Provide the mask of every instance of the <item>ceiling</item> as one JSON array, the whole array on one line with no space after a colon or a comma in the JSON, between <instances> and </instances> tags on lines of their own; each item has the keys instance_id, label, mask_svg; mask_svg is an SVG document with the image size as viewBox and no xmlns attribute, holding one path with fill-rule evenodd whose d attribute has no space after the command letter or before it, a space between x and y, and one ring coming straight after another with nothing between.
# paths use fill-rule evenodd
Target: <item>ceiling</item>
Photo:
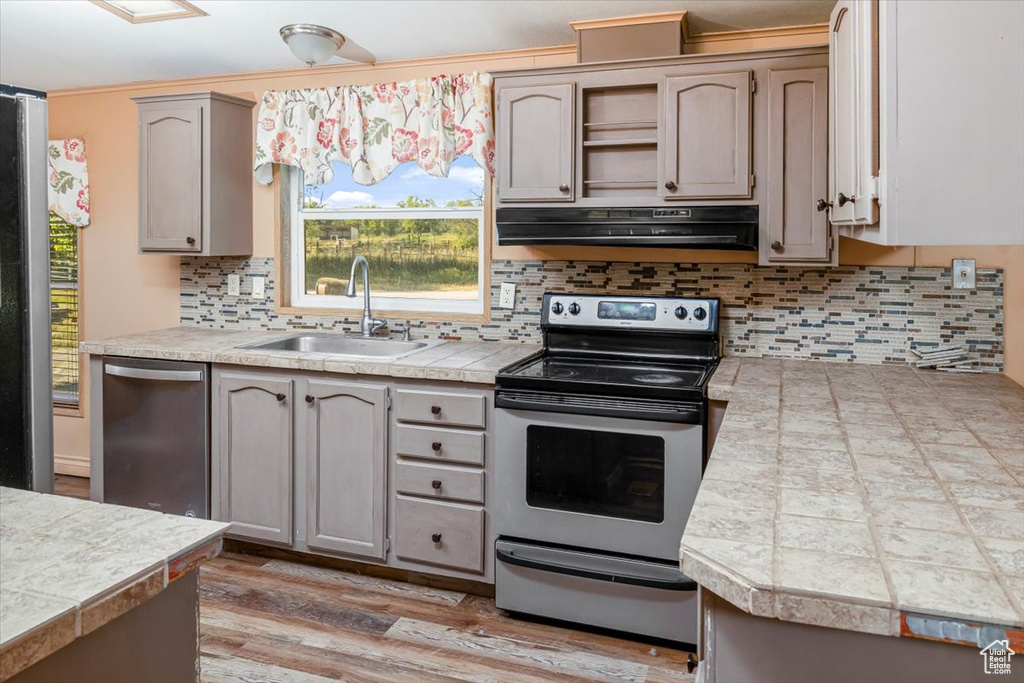
<instances>
[{"instance_id":1,"label":"ceiling","mask_svg":"<svg viewBox=\"0 0 1024 683\"><path fill-rule=\"evenodd\" d=\"M499 0L469 2L454 0L378 0L258 2L235 0L193 0L209 16L134 25L98 7L82 0L1 0L0 5L0 82L46 90L301 67L277 34L282 25L298 22L317 23L336 29L375 55L379 61L570 44L574 41L570 21L670 11L687 10L691 33L807 24L826 22L835 0Z\"/></svg>"}]
</instances>

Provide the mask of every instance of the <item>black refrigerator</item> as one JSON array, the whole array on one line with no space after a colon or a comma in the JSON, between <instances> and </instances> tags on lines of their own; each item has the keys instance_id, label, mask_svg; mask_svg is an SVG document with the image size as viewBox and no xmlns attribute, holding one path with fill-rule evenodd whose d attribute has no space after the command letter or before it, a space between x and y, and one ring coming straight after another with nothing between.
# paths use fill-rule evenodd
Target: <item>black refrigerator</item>
<instances>
[{"instance_id":1,"label":"black refrigerator","mask_svg":"<svg viewBox=\"0 0 1024 683\"><path fill-rule=\"evenodd\" d=\"M49 229L48 209L47 110L44 94L0 84L0 486L53 492L51 348L50 343Z\"/></svg>"}]
</instances>

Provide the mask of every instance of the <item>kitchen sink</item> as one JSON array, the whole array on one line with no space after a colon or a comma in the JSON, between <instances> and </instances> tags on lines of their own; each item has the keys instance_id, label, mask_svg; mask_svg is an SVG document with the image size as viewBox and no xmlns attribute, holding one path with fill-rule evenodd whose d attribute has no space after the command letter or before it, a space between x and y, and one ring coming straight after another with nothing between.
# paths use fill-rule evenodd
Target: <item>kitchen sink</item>
<instances>
[{"instance_id":1,"label":"kitchen sink","mask_svg":"<svg viewBox=\"0 0 1024 683\"><path fill-rule=\"evenodd\" d=\"M365 338L326 333L303 333L267 342L254 343L238 347L248 349L288 351L300 353L316 353L357 357L395 358L411 354L438 343L429 341L406 341L379 337Z\"/></svg>"}]
</instances>

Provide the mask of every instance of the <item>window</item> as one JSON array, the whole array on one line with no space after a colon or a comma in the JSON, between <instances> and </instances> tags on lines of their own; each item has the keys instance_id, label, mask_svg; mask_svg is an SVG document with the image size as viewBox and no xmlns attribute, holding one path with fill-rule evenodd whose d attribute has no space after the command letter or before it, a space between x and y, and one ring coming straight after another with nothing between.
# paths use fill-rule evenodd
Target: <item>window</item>
<instances>
[{"instance_id":1,"label":"window","mask_svg":"<svg viewBox=\"0 0 1024 683\"><path fill-rule=\"evenodd\" d=\"M78 228L51 214L50 219L50 262L52 377L53 399L55 405L72 406L77 407L79 403L79 327L78 254Z\"/></svg>"},{"instance_id":2,"label":"window","mask_svg":"<svg viewBox=\"0 0 1024 683\"><path fill-rule=\"evenodd\" d=\"M484 171L471 159L465 156L454 161L447 178L432 177L411 162L398 167L388 178L370 187L354 183L350 167L335 162L333 181L321 186L303 186L300 173L292 173L295 203L291 244L291 305L299 307L362 310L362 291L357 298L344 297L353 258L361 254L368 259L374 310L387 311L481 314L483 310L484 272Z\"/></svg>"}]
</instances>

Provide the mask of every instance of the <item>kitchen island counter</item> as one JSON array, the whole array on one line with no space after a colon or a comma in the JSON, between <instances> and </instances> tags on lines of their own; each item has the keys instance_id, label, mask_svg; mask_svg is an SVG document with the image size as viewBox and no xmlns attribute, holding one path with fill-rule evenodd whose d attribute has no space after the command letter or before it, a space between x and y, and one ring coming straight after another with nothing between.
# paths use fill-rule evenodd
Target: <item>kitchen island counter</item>
<instances>
[{"instance_id":1,"label":"kitchen island counter","mask_svg":"<svg viewBox=\"0 0 1024 683\"><path fill-rule=\"evenodd\" d=\"M981 646L1004 637L1016 646L1024 639L1024 389L1002 375L955 375L900 366L725 358L711 381L709 397L728 403L681 546L682 570L700 585L752 616L887 636L907 636Z\"/></svg>"},{"instance_id":2,"label":"kitchen island counter","mask_svg":"<svg viewBox=\"0 0 1024 683\"><path fill-rule=\"evenodd\" d=\"M147 603L158 603L164 594L182 594L186 602L195 598L197 567L220 552L223 532L228 528L227 524L0 487L0 680L32 678L34 669L41 677L53 676L55 670L38 670L78 641L94 637L94 643L102 643L104 630ZM179 642L188 653L187 618L183 627L168 638ZM125 663L118 658L135 656L124 653L110 657L107 666L117 667ZM103 647L97 645L90 659L103 660ZM157 649L174 650L174 642L157 643ZM154 628L151 637L157 639L161 628ZM194 606L191 620L196 621Z\"/></svg>"}]
</instances>

